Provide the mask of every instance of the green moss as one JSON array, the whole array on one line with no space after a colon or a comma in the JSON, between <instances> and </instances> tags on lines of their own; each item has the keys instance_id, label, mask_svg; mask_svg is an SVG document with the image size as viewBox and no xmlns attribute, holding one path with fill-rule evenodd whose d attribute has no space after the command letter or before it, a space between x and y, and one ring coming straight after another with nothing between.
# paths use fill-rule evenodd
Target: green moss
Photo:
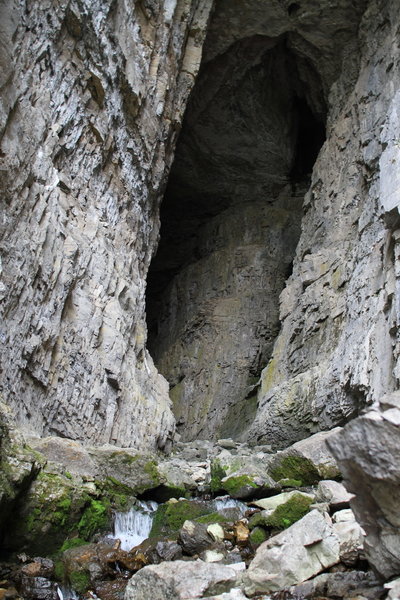
<instances>
[{"instance_id":1,"label":"green moss","mask_svg":"<svg viewBox=\"0 0 400 600\"><path fill-rule=\"evenodd\" d=\"M210 486L211 492L215 493L224 489L221 481L226 475L226 471L222 466L219 460L215 459L211 464L211 477Z\"/></svg>"},{"instance_id":2,"label":"green moss","mask_svg":"<svg viewBox=\"0 0 400 600\"><path fill-rule=\"evenodd\" d=\"M251 478L247 475L240 475L238 476L232 476L222 483L224 490L230 495L234 497L236 496L245 488L251 487L256 489L258 487Z\"/></svg>"},{"instance_id":3,"label":"green moss","mask_svg":"<svg viewBox=\"0 0 400 600\"><path fill-rule=\"evenodd\" d=\"M87 541L81 538L77 537L65 540L61 547L58 553L62 553L67 550L84 545L88 543Z\"/></svg>"},{"instance_id":4,"label":"green moss","mask_svg":"<svg viewBox=\"0 0 400 600\"><path fill-rule=\"evenodd\" d=\"M301 456L295 455L285 455L279 462L276 467L273 467L270 471L271 476L277 481L284 479L294 479L302 485L311 485L317 482L321 479L316 468L310 460Z\"/></svg>"},{"instance_id":5,"label":"green moss","mask_svg":"<svg viewBox=\"0 0 400 600\"><path fill-rule=\"evenodd\" d=\"M110 504L108 499L96 500L91 499L89 505L85 510L77 526L77 530L82 538L87 540L91 538L93 534L106 528L109 521L109 512Z\"/></svg>"},{"instance_id":6,"label":"green moss","mask_svg":"<svg viewBox=\"0 0 400 600\"><path fill-rule=\"evenodd\" d=\"M278 484L284 488L287 487L301 487L302 485L302 481L297 479L295 479L285 478L278 481Z\"/></svg>"},{"instance_id":7,"label":"green moss","mask_svg":"<svg viewBox=\"0 0 400 600\"><path fill-rule=\"evenodd\" d=\"M54 575L56 580L62 583L65 579L65 566L62 560L57 560L54 565Z\"/></svg>"},{"instance_id":8,"label":"green moss","mask_svg":"<svg viewBox=\"0 0 400 600\"><path fill-rule=\"evenodd\" d=\"M210 513L211 509L204 504L199 502L184 500L173 503L160 505L155 514L153 521L150 537L155 537L163 535L167 535L171 532L177 531L183 524L187 520L194 520L206 514Z\"/></svg>"},{"instance_id":9,"label":"green moss","mask_svg":"<svg viewBox=\"0 0 400 600\"><path fill-rule=\"evenodd\" d=\"M313 499L298 493L294 493L285 503L278 506L270 515L266 516L261 512L252 516L249 522L249 528L252 530L258 527L281 529L285 529L303 517L308 511Z\"/></svg>"},{"instance_id":10,"label":"green moss","mask_svg":"<svg viewBox=\"0 0 400 600\"><path fill-rule=\"evenodd\" d=\"M153 481L158 486L161 482L160 476L158 470L156 461L152 460L149 460L144 466L144 471Z\"/></svg>"},{"instance_id":11,"label":"green moss","mask_svg":"<svg viewBox=\"0 0 400 600\"><path fill-rule=\"evenodd\" d=\"M256 526L251 532L249 537L250 541L253 546L258 546L262 543L267 539L268 535L265 529L262 529L264 528Z\"/></svg>"},{"instance_id":12,"label":"green moss","mask_svg":"<svg viewBox=\"0 0 400 600\"><path fill-rule=\"evenodd\" d=\"M205 524L220 523L227 522L228 519L222 515L217 512L215 512L196 518L194 521Z\"/></svg>"},{"instance_id":13,"label":"green moss","mask_svg":"<svg viewBox=\"0 0 400 600\"><path fill-rule=\"evenodd\" d=\"M74 571L69 574L69 578L71 586L78 594L82 594L86 592L90 587L90 577L88 572L84 571Z\"/></svg>"}]
</instances>

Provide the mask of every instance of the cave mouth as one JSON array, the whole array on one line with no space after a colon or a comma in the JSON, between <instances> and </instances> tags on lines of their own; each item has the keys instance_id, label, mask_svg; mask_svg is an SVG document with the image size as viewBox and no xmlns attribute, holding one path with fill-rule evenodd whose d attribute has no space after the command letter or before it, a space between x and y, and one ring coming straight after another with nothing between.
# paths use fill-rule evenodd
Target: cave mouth
<instances>
[{"instance_id":1,"label":"cave mouth","mask_svg":"<svg viewBox=\"0 0 400 600\"><path fill-rule=\"evenodd\" d=\"M147 280L146 303L149 350L158 369L168 381L178 431L186 442L198 438L212 439L229 436L241 441L254 418L257 404L256 393L261 372L268 362L279 328L279 296L290 273L300 233L303 197L309 185L312 168L325 138L325 107L320 79L311 62L291 49L285 36L273 39L262 36L254 36L236 43L226 52L203 66L189 101L160 213L161 225L159 246L150 266Z\"/></svg>"}]
</instances>

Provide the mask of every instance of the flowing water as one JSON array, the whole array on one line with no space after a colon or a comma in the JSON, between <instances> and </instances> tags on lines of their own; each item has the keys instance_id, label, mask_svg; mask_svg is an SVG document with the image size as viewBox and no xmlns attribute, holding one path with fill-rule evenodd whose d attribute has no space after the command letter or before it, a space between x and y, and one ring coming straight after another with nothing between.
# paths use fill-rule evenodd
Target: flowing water
<instances>
[{"instance_id":1,"label":"flowing water","mask_svg":"<svg viewBox=\"0 0 400 600\"><path fill-rule=\"evenodd\" d=\"M136 505L126 512L119 512L115 513L114 522L114 528L113 537L121 541L121 549L129 551L133 547L138 545L143 541L149 537L150 532L152 525L153 517L158 505L156 502L150 501L146 502L142 501L138 501Z\"/></svg>"},{"instance_id":2,"label":"flowing water","mask_svg":"<svg viewBox=\"0 0 400 600\"><path fill-rule=\"evenodd\" d=\"M233 513L233 509L235 509L235 515L237 519L243 517L245 513L248 509L248 505L238 500L234 499L229 496L224 496L222 497L218 497L213 500L214 509L215 511L225 513L225 511L229 511L229 513Z\"/></svg>"}]
</instances>

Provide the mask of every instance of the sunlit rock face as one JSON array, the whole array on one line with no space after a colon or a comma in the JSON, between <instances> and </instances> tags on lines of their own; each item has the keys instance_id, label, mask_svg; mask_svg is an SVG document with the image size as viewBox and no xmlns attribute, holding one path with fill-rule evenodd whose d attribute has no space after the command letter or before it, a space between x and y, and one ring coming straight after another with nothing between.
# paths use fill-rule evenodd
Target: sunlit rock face
<instances>
[{"instance_id":1,"label":"sunlit rock face","mask_svg":"<svg viewBox=\"0 0 400 600\"><path fill-rule=\"evenodd\" d=\"M158 236L158 206L186 102L200 63L202 45L212 1L104 2L93 0L62 2L2 2L1 7L1 103L0 107L2 220L1 225L2 280L1 286L2 398L14 408L19 424L39 434L56 434L76 439L144 448L163 447L175 428L166 382L157 372L146 349L144 298L147 270Z\"/></svg>"}]
</instances>

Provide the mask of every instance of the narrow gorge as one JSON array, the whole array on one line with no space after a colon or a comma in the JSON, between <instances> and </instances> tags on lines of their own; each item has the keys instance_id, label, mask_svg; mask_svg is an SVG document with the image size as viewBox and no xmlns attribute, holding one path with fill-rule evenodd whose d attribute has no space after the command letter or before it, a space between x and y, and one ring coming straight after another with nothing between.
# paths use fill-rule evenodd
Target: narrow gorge
<instances>
[{"instance_id":1,"label":"narrow gorge","mask_svg":"<svg viewBox=\"0 0 400 600\"><path fill-rule=\"evenodd\" d=\"M0 341L0 599L62 600L98 597L102 600L218 600L326 598L400 599L400 515L396 501L400 483L400 360L400 215L400 19L396 0L71 0L3 0L0 4Z\"/></svg>"}]
</instances>

